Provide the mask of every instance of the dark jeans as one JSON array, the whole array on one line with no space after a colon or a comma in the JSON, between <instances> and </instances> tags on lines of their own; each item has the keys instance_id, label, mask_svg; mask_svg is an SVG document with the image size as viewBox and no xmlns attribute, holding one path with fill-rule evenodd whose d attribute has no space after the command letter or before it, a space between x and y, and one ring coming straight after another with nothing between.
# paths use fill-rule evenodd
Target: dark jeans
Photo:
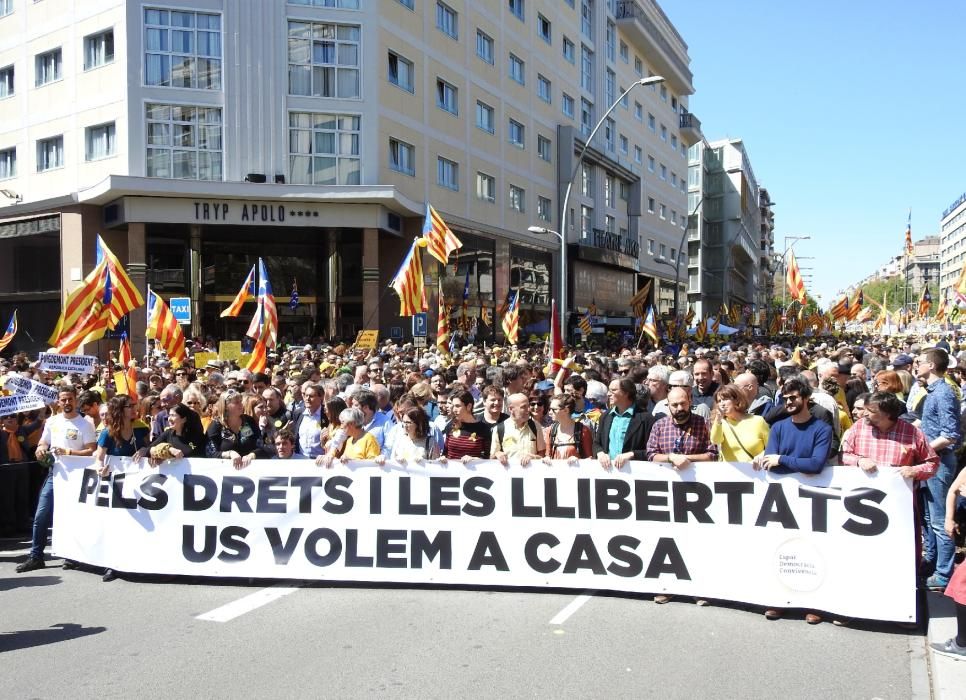
<instances>
[{"instance_id":1,"label":"dark jeans","mask_svg":"<svg viewBox=\"0 0 966 700\"><path fill-rule=\"evenodd\" d=\"M42 559L45 546L49 535L52 522L54 501L52 469L46 479L41 489L37 507L34 518L32 545L29 556L33 558Z\"/></svg>"},{"instance_id":2,"label":"dark jeans","mask_svg":"<svg viewBox=\"0 0 966 700\"><path fill-rule=\"evenodd\" d=\"M937 473L926 481L923 488L919 489L922 505L924 548L923 557L926 562L935 566L935 574L941 581L948 582L952 574L954 565L955 547L953 540L944 530L946 497L957 470L957 457L951 449L940 456L941 460Z\"/></svg>"}]
</instances>

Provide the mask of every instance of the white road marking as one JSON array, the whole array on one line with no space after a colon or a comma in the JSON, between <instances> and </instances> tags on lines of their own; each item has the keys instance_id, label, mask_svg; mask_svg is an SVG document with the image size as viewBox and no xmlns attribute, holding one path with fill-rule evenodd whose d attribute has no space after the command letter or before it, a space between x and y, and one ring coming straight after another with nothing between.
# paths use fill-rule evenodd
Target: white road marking
<instances>
[{"instance_id":1,"label":"white road marking","mask_svg":"<svg viewBox=\"0 0 966 700\"><path fill-rule=\"evenodd\" d=\"M558 613L549 623L551 625L561 625L565 623L568 618L578 610L589 600L594 596L591 593L579 595L573 600Z\"/></svg>"},{"instance_id":2,"label":"white road marking","mask_svg":"<svg viewBox=\"0 0 966 700\"><path fill-rule=\"evenodd\" d=\"M216 622L227 622L292 593L297 591L300 587L289 587L273 586L256 592L203 614L197 616L195 619Z\"/></svg>"}]
</instances>

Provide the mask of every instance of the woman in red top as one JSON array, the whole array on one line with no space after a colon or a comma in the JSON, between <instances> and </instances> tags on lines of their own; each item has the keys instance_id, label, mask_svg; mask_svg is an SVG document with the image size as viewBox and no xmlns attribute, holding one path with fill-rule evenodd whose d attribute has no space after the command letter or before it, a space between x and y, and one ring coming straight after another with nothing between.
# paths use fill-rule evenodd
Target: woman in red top
<instances>
[{"instance_id":1,"label":"woman in red top","mask_svg":"<svg viewBox=\"0 0 966 700\"><path fill-rule=\"evenodd\" d=\"M491 439L491 425L485 422L476 420L473 414L473 396L468 390L460 390L450 395L452 419L445 429L445 442L441 462L445 459L459 459L465 463L473 459L488 459Z\"/></svg>"},{"instance_id":2,"label":"woman in red top","mask_svg":"<svg viewBox=\"0 0 966 700\"><path fill-rule=\"evenodd\" d=\"M547 446L547 456L543 459L548 464L553 460L566 460L571 463L578 460L591 457L592 445L592 432L589 426L573 421L572 414L575 409L575 399L567 394L557 394L550 399L549 413L554 422L544 430L544 442Z\"/></svg>"}]
</instances>

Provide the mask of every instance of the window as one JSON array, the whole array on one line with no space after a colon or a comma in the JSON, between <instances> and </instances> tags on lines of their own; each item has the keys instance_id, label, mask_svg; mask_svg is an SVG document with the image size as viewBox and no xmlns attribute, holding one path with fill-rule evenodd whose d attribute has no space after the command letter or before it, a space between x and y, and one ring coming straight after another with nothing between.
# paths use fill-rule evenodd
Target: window
<instances>
[{"instance_id":1,"label":"window","mask_svg":"<svg viewBox=\"0 0 966 700\"><path fill-rule=\"evenodd\" d=\"M146 107L147 131L147 149L146 172L149 177L207 180L223 180L222 112L220 108L149 103Z\"/></svg>"},{"instance_id":2,"label":"window","mask_svg":"<svg viewBox=\"0 0 966 700\"><path fill-rule=\"evenodd\" d=\"M494 133L495 124L494 109L490 106L480 101L477 101L476 112L476 126L481 129L490 133Z\"/></svg>"},{"instance_id":3,"label":"window","mask_svg":"<svg viewBox=\"0 0 966 700\"><path fill-rule=\"evenodd\" d=\"M676 188L678 183L677 175L672 170L671 175L671 185Z\"/></svg>"},{"instance_id":4,"label":"window","mask_svg":"<svg viewBox=\"0 0 966 700\"><path fill-rule=\"evenodd\" d=\"M115 122L85 128L85 160L90 161L101 159L115 155L116 151L116 133Z\"/></svg>"},{"instance_id":5,"label":"window","mask_svg":"<svg viewBox=\"0 0 966 700\"><path fill-rule=\"evenodd\" d=\"M341 185L355 185L361 183L361 115L299 112L289 112L289 123L290 180L294 184Z\"/></svg>"},{"instance_id":6,"label":"window","mask_svg":"<svg viewBox=\"0 0 966 700\"><path fill-rule=\"evenodd\" d=\"M622 154L627 155L629 148L629 143L628 139L625 135L621 134L619 136L619 149Z\"/></svg>"},{"instance_id":7,"label":"window","mask_svg":"<svg viewBox=\"0 0 966 700\"><path fill-rule=\"evenodd\" d=\"M414 68L413 63L392 51L388 51L388 78L389 82L409 92L414 92Z\"/></svg>"},{"instance_id":8,"label":"window","mask_svg":"<svg viewBox=\"0 0 966 700\"><path fill-rule=\"evenodd\" d=\"M650 197L649 197L647 201L648 203L648 213L653 214L655 213L655 202L654 198Z\"/></svg>"},{"instance_id":9,"label":"window","mask_svg":"<svg viewBox=\"0 0 966 700\"><path fill-rule=\"evenodd\" d=\"M478 171L477 176L477 197L482 200L490 202L495 202L495 196L496 184L495 177Z\"/></svg>"},{"instance_id":10,"label":"window","mask_svg":"<svg viewBox=\"0 0 966 700\"><path fill-rule=\"evenodd\" d=\"M593 167L586 163L583 163L581 167L581 195L587 197L593 197Z\"/></svg>"},{"instance_id":11,"label":"window","mask_svg":"<svg viewBox=\"0 0 966 700\"><path fill-rule=\"evenodd\" d=\"M575 44L564 35L563 40L562 52L564 59L573 65L575 62Z\"/></svg>"},{"instance_id":12,"label":"window","mask_svg":"<svg viewBox=\"0 0 966 700\"><path fill-rule=\"evenodd\" d=\"M614 233L616 228L616 219L611 215L605 215L605 230L609 233Z\"/></svg>"},{"instance_id":13,"label":"window","mask_svg":"<svg viewBox=\"0 0 966 700\"><path fill-rule=\"evenodd\" d=\"M0 150L0 179L8 179L16 176L16 148L8 148L10 149Z\"/></svg>"},{"instance_id":14,"label":"window","mask_svg":"<svg viewBox=\"0 0 966 700\"><path fill-rule=\"evenodd\" d=\"M622 61L626 64L629 62L629 49L627 44L621 39L619 46L619 54Z\"/></svg>"},{"instance_id":15,"label":"window","mask_svg":"<svg viewBox=\"0 0 966 700\"><path fill-rule=\"evenodd\" d=\"M678 141L677 136L672 134L671 137L671 146L673 150L677 151L678 149Z\"/></svg>"},{"instance_id":16,"label":"window","mask_svg":"<svg viewBox=\"0 0 966 700\"><path fill-rule=\"evenodd\" d=\"M672 111L677 112L678 110L678 102L676 97L672 95L671 100L671 105Z\"/></svg>"},{"instance_id":17,"label":"window","mask_svg":"<svg viewBox=\"0 0 966 700\"><path fill-rule=\"evenodd\" d=\"M390 169L407 175L415 175L415 149L413 145L407 143L394 138L389 138L389 165Z\"/></svg>"},{"instance_id":18,"label":"window","mask_svg":"<svg viewBox=\"0 0 966 700\"><path fill-rule=\"evenodd\" d=\"M622 180L619 184L619 196L622 201L628 201L630 188L629 184Z\"/></svg>"},{"instance_id":19,"label":"window","mask_svg":"<svg viewBox=\"0 0 966 700\"><path fill-rule=\"evenodd\" d=\"M662 203L659 206L659 215L662 220L666 220L666 205ZM662 244L662 255L664 255L663 246Z\"/></svg>"},{"instance_id":20,"label":"window","mask_svg":"<svg viewBox=\"0 0 966 700\"><path fill-rule=\"evenodd\" d=\"M537 218L546 222L551 222L551 213L552 203L550 199L542 196L538 196L537 207Z\"/></svg>"},{"instance_id":21,"label":"window","mask_svg":"<svg viewBox=\"0 0 966 700\"><path fill-rule=\"evenodd\" d=\"M523 86L525 83L525 63L511 52L509 55L509 77Z\"/></svg>"},{"instance_id":22,"label":"window","mask_svg":"<svg viewBox=\"0 0 966 700\"><path fill-rule=\"evenodd\" d=\"M458 15L452 8L441 2L437 1L436 6L436 26L440 31L454 39L458 39Z\"/></svg>"},{"instance_id":23,"label":"window","mask_svg":"<svg viewBox=\"0 0 966 700\"><path fill-rule=\"evenodd\" d=\"M643 155L643 149L639 146L634 146L634 160L638 163L642 163Z\"/></svg>"},{"instance_id":24,"label":"window","mask_svg":"<svg viewBox=\"0 0 966 700\"><path fill-rule=\"evenodd\" d=\"M288 27L289 93L295 95L335 98L359 98L361 94L360 65L360 44L361 34L359 26L297 21L289 21Z\"/></svg>"},{"instance_id":25,"label":"window","mask_svg":"<svg viewBox=\"0 0 966 700\"><path fill-rule=\"evenodd\" d=\"M398 0L399 3L411 10L414 10L414 0Z\"/></svg>"},{"instance_id":26,"label":"window","mask_svg":"<svg viewBox=\"0 0 966 700\"><path fill-rule=\"evenodd\" d=\"M537 140L537 150L539 158L547 162L551 162L552 157L551 152L551 140L541 135L538 135Z\"/></svg>"},{"instance_id":27,"label":"window","mask_svg":"<svg viewBox=\"0 0 966 700\"><path fill-rule=\"evenodd\" d=\"M590 39L593 39L593 0L582 0L581 5L581 30L584 36Z\"/></svg>"},{"instance_id":28,"label":"window","mask_svg":"<svg viewBox=\"0 0 966 700\"><path fill-rule=\"evenodd\" d=\"M508 8L511 14L512 14L522 21L524 20L524 0L508 0Z\"/></svg>"},{"instance_id":29,"label":"window","mask_svg":"<svg viewBox=\"0 0 966 700\"><path fill-rule=\"evenodd\" d=\"M539 37L548 43L552 43L552 26L550 20L549 20L541 14L538 14L537 28Z\"/></svg>"},{"instance_id":30,"label":"window","mask_svg":"<svg viewBox=\"0 0 966 700\"><path fill-rule=\"evenodd\" d=\"M477 54L480 59L492 65L494 62L494 40L488 35L478 28L477 33Z\"/></svg>"},{"instance_id":31,"label":"window","mask_svg":"<svg viewBox=\"0 0 966 700\"><path fill-rule=\"evenodd\" d=\"M655 251L655 243L654 239L648 239L648 253L653 256Z\"/></svg>"},{"instance_id":32,"label":"window","mask_svg":"<svg viewBox=\"0 0 966 700\"><path fill-rule=\"evenodd\" d=\"M606 206L613 208L615 205L615 197L616 181L614 175L607 175L604 179L604 197Z\"/></svg>"},{"instance_id":33,"label":"window","mask_svg":"<svg viewBox=\"0 0 966 700\"><path fill-rule=\"evenodd\" d=\"M35 56L35 85L38 87L61 79L62 65L62 53L60 48Z\"/></svg>"},{"instance_id":34,"label":"window","mask_svg":"<svg viewBox=\"0 0 966 700\"><path fill-rule=\"evenodd\" d=\"M589 135L595 123L593 104L582 97L581 102L581 132L585 135Z\"/></svg>"},{"instance_id":35,"label":"window","mask_svg":"<svg viewBox=\"0 0 966 700\"><path fill-rule=\"evenodd\" d=\"M37 141L37 171L42 172L58 168L63 167L64 163L63 135L50 138Z\"/></svg>"},{"instance_id":36,"label":"window","mask_svg":"<svg viewBox=\"0 0 966 700\"><path fill-rule=\"evenodd\" d=\"M613 62L616 60L616 26L612 21L608 20L606 24L605 37L607 59Z\"/></svg>"},{"instance_id":37,"label":"window","mask_svg":"<svg viewBox=\"0 0 966 700\"><path fill-rule=\"evenodd\" d=\"M537 94L540 99L548 103L552 103L551 86L551 82L545 76L538 74Z\"/></svg>"},{"instance_id":38,"label":"window","mask_svg":"<svg viewBox=\"0 0 966 700\"><path fill-rule=\"evenodd\" d=\"M643 77L643 63L640 57L635 56L634 67L635 73L639 76Z\"/></svg>"},{"instance_id":39,"label":"window","mask_svg":"<svg viewBox=\"0 0 966 700\"><path fill-rule=\"evenodd\" d=\"M14 66L12 65L0 69L0 99L14 95Z\"/></svg>"},{"instance_id":40,"label":"window","mask_svg":"<svg viewBox=\"0 0 966 700\"><path fill-rule=\"evenodd\" d=\"M13 0L0 0L0 17L13 13Z\"/></svg>"},{"instance_id":41,"label":"window","mask_svg":"<svg viewBox=\"0 0 966 700\"><path fill-rule=\"evenodd\" d=\"M634 116L636 120L643 122L643 108L641 102L635 102L634 112Z\"/></svg>"},{"instance_id":42,"label":"window","mask_svg":"<svg viewBox=\"0 0 966 700\"><path fill-rule=\"evenodd\" d=\"M616 96L615 94L616 78L614 71L608 68L605 73L605 101L608 106L613 103Z\"/></svg>"},{"instance_id":43,"label":"window","mask_svg":"<svg viewBox=\"0 0 966 700\"><path fill-rule=\"evenodd\" d=\"M85 37L84 42L84 69L87 70L110 63L114 61L114 39L113 30L108 30L103 32Z\"/></svg>"},{"instance_id":44,"label":"window","mask_svg":"<svg viewBox=\"0 0 966 700\"><path fill-rule=\"evenodd\" d=\"M659 257L666 257L667 253L667 249L666 244L661 243L663 244L660 244L660 252Z\"/></svg>"},{"instance_id":45,"label":"window","mask_svg":"<svg viewBox=\"0 0 966 700\"><path fill-rule=\"evenodd\" d=\"M672 225L677 225L677 214L676 210L671 209L671 219Z\"/></svg>"},{"instance_id":46,"label":"window","mask_svg":"<svg viewBox=\"0 0 966 700\"><path fill-rule=\"evenodd\" d=\"M668 97L668 91L666 85L662 84L660 88L660 96L663 102L667 103Z\"/></svg>"},{"instance_id":47,"label":"window","mask_svg":"<svg viewBox=\"0 0 966 700\"><path fill-rule=\"evenodd\" d=\"M288 4L309 6L344 9L359 9L359 0L287 0ZM412 9L411 3L402 2Z\"/></svg>"},{"instance_id":48,"label":"window","mask_svg":"<svg viewBox=\"0 0 966 700\"><path fill-rule=\"evenodd\" d=\"M442 187L456 191L459 190L459 164L440 156L437 157L437 184Z\"/></svg>"},{"instance_id":49,"label":"window","mask_svg":"<svg viewBox=\"0 0 966 700\"><path fill-rule=\"evenodd\" d=\"M458 115L458 92L456 87L437 77L436 86L436 103L438 107L454 115Z\"/></svg>"},{"instance_id":50,"label":"window","mask_svg":"<svg viewBox=\"0 0 966 700\"><path fill-rule=\"evenodd\" d=\"M655 172L655 168L656 164L655 160L653 156L648 156L648 162L647 167L648 171L652 173Z\"/></svg>"},{"instance_id":51,"label":"window","mask_svg":"<svg viewBox=\"0 0 966 700\"><path fill-rule=\"evenodd\" d=\"M147 85L158 86L220 90L222 79L222 56L221 15L196 12L145 8L144 13L145 37L144 80ZM293 45L293 30L290 22L289 33L289 59L292 64ZM309 41L306 37L304 48L307 64ZM307 28L312 25L301 23Z\"/></svg>"},{"instance_id":52,"label":"window","mask_svg":"<svg viewBox=\"0 0 966 700\"><path fill-rule=\"evenodd\" d=\"M613 119L608 118L605 122L604 127L604 137L606 149L611 152L613 152L615 147L615 141L614 137L615 129L615 123Z\"/></svg>"},{"instance_id":53,"label":"window","mask_svg":"<svg viewBox=\"0 0 966 700\"><path fill-rule=\"evenodd\" d=\"M509 119L508 138L510 143L521 148L525 148L525 129L524 125L512 119Z\"/></svg>"},{"instance_id":54,"label":"window","mask_svg":"<svg viewBox=\"0 0 966 700\"><path fill-rule=\"evenodd\" d=\"M662 124L660 128L660 137L662 141L667 142L668 138L668 131L666 126Z\"/></svg>"},{"instance_id":55,"label":"window","mask_svg":"<svg viewBox=\"0 0 966 700\"><path fill-rule=\"evenodd\" d=\"M660 164L660 178L663 182L667 180L667 168L664 164Z\"/></svg>"},{"instance_id":56,"label":"window","mask_svg":"<svg viewBox=\"0 0 966 700\"><path fill-rule=\"evenodd\" d=\"M565 115L573 119L575 115L575 102L573 97L563 92L562 97L562 110Z\"/></svg>"},{"instance_id":57,"label":"window","mask_svg":"<svg viewBox=\"0 0 966 700\"><path fill-rule=\"evenodd\" d=\"M581 50L581 87L588 91L593 92L593 52L583 44Z\"/></svg>"},{"instance_id":58,"label":"window","mask_svg":"<svg viewBox=\"0 0 966 700\"><path fill-rule=\"evenodd\" d=\"M509 187L509 193L508 198L509 208L521 213L525 212L525 191L524 189L511 184Z\"/></svg>"},{"instance_id":59,"label":"window","mask_svg":"<svg viewBox=\"0 0 966 700\"><path fill-rule=\"evenodd\" d=\"M654 115L648 112L648 127L652 132L656 130L656 121Z\"/></svg>"},{"instance_id":60,"label":"window","mask_svg":"<svg viewBox=\"0 0 966 700\"><path fill-rule=\"evenodd\" d=\"M581 239L589 239L593 228L593 208L586 205L581 205Z\"/></svg>"}]
</instances>

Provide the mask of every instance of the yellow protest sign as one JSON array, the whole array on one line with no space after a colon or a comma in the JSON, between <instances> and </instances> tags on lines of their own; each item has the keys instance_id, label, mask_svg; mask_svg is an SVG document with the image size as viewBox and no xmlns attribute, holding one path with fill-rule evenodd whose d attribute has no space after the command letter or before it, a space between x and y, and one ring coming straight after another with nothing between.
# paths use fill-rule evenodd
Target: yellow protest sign
<instances>
[{"instance_id":1,"label":"yellow protest sign","mask_svg":"<svg viewBox=\"0 0 966 700\"><path fill-rule=\"evenodd\" d=\"M251 353L242 353L239 357L237 363L240 368L246 368L250 362L252 357Z\"/></svg>"},{"instance_id":2,"label":"yellow protest sign","mask_svg":"<svg viewBox=\"0 0 966 700\"><path fill-rule=\"evenodd\" d=\"M221 341L219 344L219 350L218 355L220 359L228 361L238 360L242 354L241 341Z\"/></svg>"},{"instance_id":3,"label":"yellow protest sign","mask_svg":"<svg viewBox=\"0 0 966 700\"><path fill-rule=\"evenodd\" d=\"M361 330L358 334L355 343L355 347L358 349L375 349L378 341L378 330Z\"/></svg>"},{"instance_id":4,"label":"yellow protest sign","mask_svg":"<svg viewBox=\"0 0 966 700\"><path fill-rule=\"evenodd\" d=\"M114 381L117 395L129 395L133 393L133 387L129 387L127 373L123 371L114 372Z\"/></svg>"},{"instance_id":5,"label":"yellow protest sign","mask_svg":"<svg viewBox=\"0 0 966 700\"><path fill-rule=\"evenodd\" d=\"M206 367L209 361L217 359L217 353L207 352L197 352L194 356L194 367L200 369Z\"/></svg>"}]
</instances>

